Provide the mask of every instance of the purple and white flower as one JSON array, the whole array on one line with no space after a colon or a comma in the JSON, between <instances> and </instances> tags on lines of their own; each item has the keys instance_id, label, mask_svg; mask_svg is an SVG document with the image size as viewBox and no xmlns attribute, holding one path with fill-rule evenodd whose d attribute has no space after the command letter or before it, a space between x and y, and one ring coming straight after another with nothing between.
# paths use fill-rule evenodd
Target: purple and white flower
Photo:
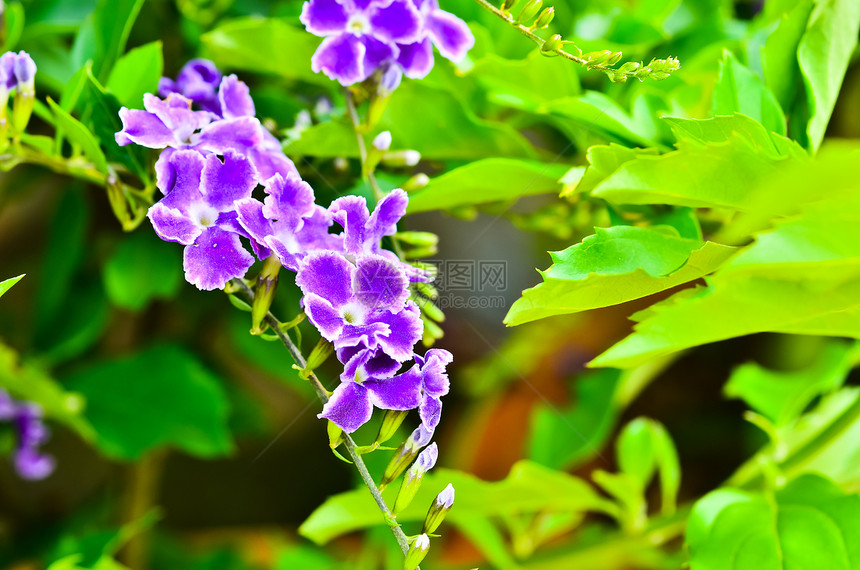
<instances>
[{"instance_id":1,"label":"purple and white flower","mask_svg":"<svg viewBox=\"0 0 860 570\"><path fill-rule=\"evenodd\" d=\"M166 77L161 78L158 85L158 95L163 98L167 98L172 93L177 93L191 100L204 110L221 115L221 103L218 96L218 89L223 76L211 60L201 59L192 59L185 64L178 74L176 80Z\"/></svg>"}]
</instances>

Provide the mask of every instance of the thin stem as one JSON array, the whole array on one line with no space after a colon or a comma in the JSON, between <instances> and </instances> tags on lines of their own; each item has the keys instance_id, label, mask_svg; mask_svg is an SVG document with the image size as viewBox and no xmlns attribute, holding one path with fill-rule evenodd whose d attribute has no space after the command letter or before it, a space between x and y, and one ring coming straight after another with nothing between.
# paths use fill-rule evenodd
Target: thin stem
<instances>
[{"instance_id":1,"label":"thin stem","mask_svg":"<svg viewBox=\"0 0 860 570\"><path fill-rule=\"evenodd\" d=\"M40 153L35 153L22 148L20 153L0 155L0 163L15 162L18 164L25 163L40 165L48 168L60 174L67 175L85 180L104 187L107 183L106 176L95 168L91 163L74 161L62 159Z\"/></svg>"},{"instance_id":2,"label":"thin stem","mask_svg":"<svg viewBox=\"0 0 860 570\"><path fill-rule=\"evenodd\" d=\"M394 517L387 505L361 457L356 450L356 444L348 434L343 433L344 444L352 460L362 479L389 525L404 555L408 552L409 548L408 538L399 526L391 523ZM307 362L300 350L283 330L280 321L269 311L265 316L266 321L287 349L299 367L306 368ZM328 392L313 371L308 371L306 375L318 397L325 405L329 400ZM252 289L242 279L234 279L231 283L238 288L253 302L255 295Z\"/></svg>"},{"instance_id":3,"label":"thin stem","mask_svg":"<svg viewBox=\"0 0 860 570\"><path fill-rule=\"evenodd\" d=\"M362 171L370 186L377 201L381 199L384 195L376 179L373 169L368 168L367 153L366 145L361 130L361 121L358 115L352 95L349 89L345 89L345 96L348 113L350 117L359 152L359 156L362 167ZM392 237L392 241L394 252L401 260L405 260L404 253L400 244L396 238Z\"/></svg>"}]
</instances>

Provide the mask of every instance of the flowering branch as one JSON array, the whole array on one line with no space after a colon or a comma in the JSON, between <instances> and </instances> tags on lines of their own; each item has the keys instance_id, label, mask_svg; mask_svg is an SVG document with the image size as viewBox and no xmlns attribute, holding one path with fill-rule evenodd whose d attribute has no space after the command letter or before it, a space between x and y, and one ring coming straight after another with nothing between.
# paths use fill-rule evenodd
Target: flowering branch
<instances>
[{"instance_id":1,"label":"flowering branch","mask_svg":"<svg viewBox=\"0 0 860 570\"><path fill-rule=\"evenodd\" d=\"M394 515L388 507L366 466L357 450L356 444L347 433L343 433L342 438L347 451L362 479L382 513L404 555L409 551L409 540L401 528L396 524ZM321 402L325 405L329 400L329 394L315 373L311 370L307 370L307 362L300 350L284 331L282 324L270 311L266 313L265 322L269 325L292 356L297 366L305 370L304 374L307 378ZM240 289L252 303L256 295L243 279L234 279L230 282L234 287Z\"/></svg>"},{"instance_id":2,"label":"flowering branch","mask_svg":"<svg viewBox=\"0 0 860 570\"><path fill-rule=\"evenodd\" d=\"M588 69L603 72L613 83L623 83L632 77L642 80L649 78L656 80L666 79L673 72L680 68L680 61L674 57L663 59L652 59L647 66L642 62L626 62L617 68L613 67L622 59L622 53L609 50L602 50L583 54L581 50L571 41L562 39L562 35L556 34L545 40L534 32L535 29L546 28L554 17L554 8L548 7L538 14L543 0L529 0L517 16L513 16L510 12L517 0L506 0L501 10L486 0L474 0L482 7L502 19L522 34L537 44L543 54L549 56L561 56ZM571 53L563 48L568 43L577 53ZM537 19L530 25L526 26L536 15Z\"/></svg>"}]
</instances>

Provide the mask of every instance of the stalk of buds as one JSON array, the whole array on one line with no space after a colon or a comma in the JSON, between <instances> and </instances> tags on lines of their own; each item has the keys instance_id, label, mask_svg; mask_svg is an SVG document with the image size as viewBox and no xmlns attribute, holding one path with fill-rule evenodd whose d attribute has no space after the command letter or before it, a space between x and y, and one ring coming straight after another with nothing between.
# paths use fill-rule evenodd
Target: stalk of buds
<instances>
[{"instance_id":1,"label":"stalk of buds","mask_svg":"<svg viewBox=\"0 0 860 570\"><path fill-rule=\"evenodd\" d=\"M425 519L422 532L426 534L432 534L439 526L443 521L453 505L455 497L454 488L450 483L436 498L433 504L430 508Z\"/></svg>"},{"instance_id":2,"label":"stalk of buds","mask_svg":"<svg viewBox=\"0 0 860 570\"><path fill-rule=\"evenodd\" d=\"M408 411L386 410L377 436L374 444L383 444L392 437L403 422L408 414Z\"/></svg>"},{"instance_id":3,"label":"stalk of buds","mask_svg":"<svg viewBox=\"0 0 860 570\"><path fill-rule=\"evenodd\" d=\"M401 512L410 504L421 485L425 474L434 466L438 458L438 449L435 443L432 443L423 451L419 455L417 459L405 476L395 501L392 511L395 515Z\"/></svg>"}]
</instances>

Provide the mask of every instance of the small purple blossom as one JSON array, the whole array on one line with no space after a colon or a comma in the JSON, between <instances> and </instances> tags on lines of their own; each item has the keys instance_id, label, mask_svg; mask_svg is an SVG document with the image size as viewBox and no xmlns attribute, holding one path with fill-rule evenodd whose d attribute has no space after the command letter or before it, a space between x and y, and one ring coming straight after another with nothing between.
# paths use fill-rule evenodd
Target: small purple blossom
<instances>
[{"instance_id":1,"label":"small purple blossom","mask_svg":"<svg viewBox=\"0 0 860 570\"><path fill-rule=\"evenodd\" d=\"M223 161L213 154L205 156L193 150L180 150L171 154L170 161L173 175L165 197L149 209L148 216L156 232L161 239L185 244L184 265L186 279L200 289L209 290L221 288L232 278L243 276L255 259L242 246L239 238L242 232L235 220L234 201L249 197L256 184L256 174L252 165L243 155L227 151Z\"/></svg>"},{"instance_id":2,"label":"small purple blossom","mask_svg":"<svg viewBox=\"0 0 860 570\"><path fill-rule=\"evenodd\" d=\"M36 480L43 479L51 474L55 468L55 462L53 458L40 452L40 446L49 439L50 433L42 420L42 408L33 403L16 401L4 390L0 388L0 421L10 422L15 429L17 438L15 449L12 456L15 467L21 477L30 480Z\"/></svg>"},{"instance_id":3,"label":"small purple blossom","mask_svg":"<svg viewBox=\"0 0 860 570\"><path fill-rule=\"evenodd\" d=\"M434 441L422 451L418 456L415 462L409 470L409 476L413 477L421 477L435 466L438 458L438 449L437 445Z\"/></svg>"},{"instance_id":4,"label":"small purple blossom","mask_svg":"<svg viewBox=\"0 0 860 570\"><path fill-rule=\"evenodd\" d=\"M435 502L439 509L448 509L452 508L455 498L455 492L454 488L452 484L448 484L437 496Z\"/></svg>"},{"instance_id":5,"label":"small purple blossom","mask_svg":"<svg viewBox=\"0 0 860 570\"><path fill-rule=\"evenodd\" d=\"M17 53L11 51L3 53L0 57L0 117L5 116L5 109L10 92L15 88L29 95L34 94L34 79L37 69L34 62L27 52L21 51Z\"/></svg>"},{"instance_id":6,"label":"small purple blossom","mask_svg":"<svg viewBox=\"0 0 860 570\"><path fill-rule=\"evenodd\" d=\"M412 369L416 369L421 378L421 398L419 413L423 424L433 430L439 423L442 408L441 397L448 393L450 384L446 369L447 365L453 360L453 356L449 351L441 349L429 349L423 358L415 354L416 365Z\"/></svg>"},{"instance_id":7,"label":"small purple blossom","mask_svg":"<svg viewBox=\"0 0 860 570\"><path fill-rule=\"evenodd\" d=\"M408 44L419 40L422 31L420 14L410 0L308 0L304 5L300 19L310 33L325 38L313 56L311 63L315 72L322 72L346 86L365 80L385 62L396 59L398 55L397 43Z\"/></svg>"},{"instance_id":8,"label":"small purple blossom","mask_svg":"<svg viewBox=\"0 0 860 570\"><path fill-rule=\"evenodd\" d=\"M164 99L172 93L177 93L189 99L198 105L204 110L221 115L221 103L218 97L218 89L222 79L222 75L213 62L205 59L192 59L186 63L180 71L175 81L167 77L161 77L158 86L158 95Z\"/></svg>"}]
</instances>

